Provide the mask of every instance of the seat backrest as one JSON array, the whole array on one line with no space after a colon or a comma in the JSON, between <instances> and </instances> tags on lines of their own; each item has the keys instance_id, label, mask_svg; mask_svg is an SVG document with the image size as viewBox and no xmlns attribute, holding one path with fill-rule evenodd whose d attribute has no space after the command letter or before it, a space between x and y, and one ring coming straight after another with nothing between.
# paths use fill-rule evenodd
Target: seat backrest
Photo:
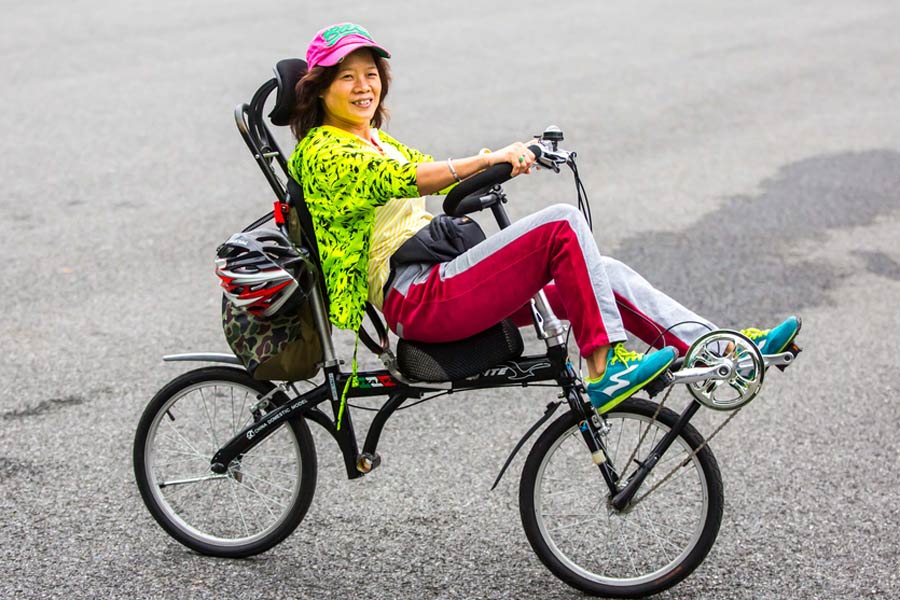
<instances>
[{"instance_id":1,"label":"seat backrest","mask_svg":"<svg viewBox=\"0 0 900 600\"><path fill-rule=\"evenodd\" d=\"M295 89L298 81L307 73L307 63L301 59L291 58L279 61L275 67L276 95L275 104L268 116L271 122L277 126L285 126L289 124L296 101ZM302 185L286 172L287 180L285 191L285 201L297 214L300 225L301 238L305 241L304 245L309 251L310 257L318 270L319 274L323 274L313 222L303 196ZM328 301L326 288L323 283L320 287L327 305Z\"/></svg>"},{"instance_id":2,"label":"seat backrest","mask_svg":"<svg viewBox=\"0 0 900 600\"><path fill-rule=\"evenodd\" d=\"M295 88L300 79L307 73L307 63L300 59L293 58L280 60L275 67L275 77L277 85L277 91L275 104L268 117L275 126L288 126L296 100Z\"/></svg>"},{"instance_id":3,"label":"seat backrest","mask_svg":"<svg viewBox=\"0 0 900 600\"><path fill-rule=\"evenodd\" d=\"M296 213L299 223L301 238L304 242L303 246L309 251L310 257L319 274L319 286L321 290L327 307L329 303L327 291L324 281L323 273L313 221L303 196L302 186L292 178L288 178L286 192L286 202Z\"/></svg>"}]
</instances>

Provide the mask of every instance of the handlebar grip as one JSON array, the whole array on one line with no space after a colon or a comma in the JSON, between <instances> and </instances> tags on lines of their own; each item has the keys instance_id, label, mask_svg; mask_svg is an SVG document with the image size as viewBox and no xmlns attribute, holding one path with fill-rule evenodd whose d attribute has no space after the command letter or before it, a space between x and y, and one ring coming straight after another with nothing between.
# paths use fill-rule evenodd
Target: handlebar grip
<instances>
[{"instance_id":1,"label":"handlebar grip","mask_svg":"<svg viewBox=\"0 0 900 600\"><path fill-rule=\"evenodd\" d=\"M495 164L461 182L450 191L443 202L443 212L451 216L461 216L456 214L462 201L471 195L486 187L501 184L511 179L512 167L508 162ZM534 144L527 147L536 157L540 157L542 153L541 146Z\"/></svg>"},{"instance_id":2,"label":"handlebar grip","mask_svg":"<svg viewBox=\"0 0 900 600\"><path fill-rule=\"evenodd\" d=\"M452 216L462 216L473 212L482 211L485 207L482 203L481 199L483 195L479 193L475 193L464 198L457 204L455 210L456 214Z\"/></svg>"}]
</instances>

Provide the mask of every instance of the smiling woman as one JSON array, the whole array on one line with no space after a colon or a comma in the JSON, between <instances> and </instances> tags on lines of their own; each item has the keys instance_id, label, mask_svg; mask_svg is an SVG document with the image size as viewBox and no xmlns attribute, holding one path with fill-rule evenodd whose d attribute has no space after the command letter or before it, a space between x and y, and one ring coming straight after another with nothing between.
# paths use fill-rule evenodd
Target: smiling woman
<instances>
[{"instance_id":1,"label":"smiling woman","mask_svg":"<svg viewBox=\"0 0 900 600\"><path fill-rule=\"evenodd\" d=\"M495 164L508 163L511 176L529 173L536 156L524 143L514 143L494 152L437 162L430 156L396 141L381 129L386 115L384 104L390 79L386 60L391 55L361 26L346 22L321 29L307 49L308 72L296 86L297 103L290 123L299 142L287 165L291 175L302 186L305 202L312 218L328 296L331 323L343 329L359 329L367 301L381 310L390 328L402 339L433 343L452 342L473 336L509 318L519 325L531 324L530 299L544 289L555 313L569 320L577 343L588 367L587 391L594 406L603 414L626 399L667 369L679 353L714 326L657 289L625 264L601 255L586 220L572 205L548 206L489 237L467 233L473 224L427 213L423 196L446 192L457 183ZM800 320L792 317L773 330L754 330L758 345L785 347L799 331ZM646 356L625 350L626 330L659 348Z\"/></svg>"}]
</instances>

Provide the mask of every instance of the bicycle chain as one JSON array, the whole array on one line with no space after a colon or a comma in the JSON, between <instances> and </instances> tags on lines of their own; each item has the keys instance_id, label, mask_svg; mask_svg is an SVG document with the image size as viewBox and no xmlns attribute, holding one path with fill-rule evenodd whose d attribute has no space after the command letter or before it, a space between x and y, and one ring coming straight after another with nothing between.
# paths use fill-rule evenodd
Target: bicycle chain
<instances>
[{"instance_id":1,"label":"bicycle chain","mask_svg":"<svg viewBox=\"0 0 900 600\"><path fill-rule=\"evenodd\" d=\"M625 468L626 470L633 460L650 430L651 426L655 423L658 415L661 411L666 401L674 388L674 386L670 386L661 400L658 404L656 409L651 419L651 422L641 436L638 442L625 464Z\"/></svg>"},{"instance_id":2,"label":"bicycle chain","mask_svg":"<svg viewBox=\"0 0 900 600\"><path fill-rule=\"evenodd\" d=\"M677 465L659 481L635 500L629 503L629 510L638 504L666 482L678 471L689 463L744 407L739 407L730 414L728 418L719 425L709 437L704 439L700 445L678 465ZM670 387L658 405L651 420L650 424L642 435L631 455L626 463L626 469L636 455L651 427L655 422L665 403L674 387Z\"/></svg>"}]
</instances>

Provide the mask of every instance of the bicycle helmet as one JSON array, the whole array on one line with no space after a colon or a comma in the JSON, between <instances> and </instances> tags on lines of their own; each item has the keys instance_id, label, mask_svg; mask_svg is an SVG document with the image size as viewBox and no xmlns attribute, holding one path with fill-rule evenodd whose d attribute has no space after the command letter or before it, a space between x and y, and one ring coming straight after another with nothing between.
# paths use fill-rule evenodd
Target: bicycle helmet
<instances>
[{"instance_id":1,"label":"bicycle helmet","mask_svg":"<svg viewBox=\"0 0 900 600\"><path fill-rule=\"evenodd\" d=\"M315 269L304 251L299 250L279 231L268 229L260 229L256 231L237 233L218 247L215 272L220 279L225 296L234 306L248 311L258 316L271 317L298 305L312 290L315 280Z\"/></svg>"}]
</instances>

